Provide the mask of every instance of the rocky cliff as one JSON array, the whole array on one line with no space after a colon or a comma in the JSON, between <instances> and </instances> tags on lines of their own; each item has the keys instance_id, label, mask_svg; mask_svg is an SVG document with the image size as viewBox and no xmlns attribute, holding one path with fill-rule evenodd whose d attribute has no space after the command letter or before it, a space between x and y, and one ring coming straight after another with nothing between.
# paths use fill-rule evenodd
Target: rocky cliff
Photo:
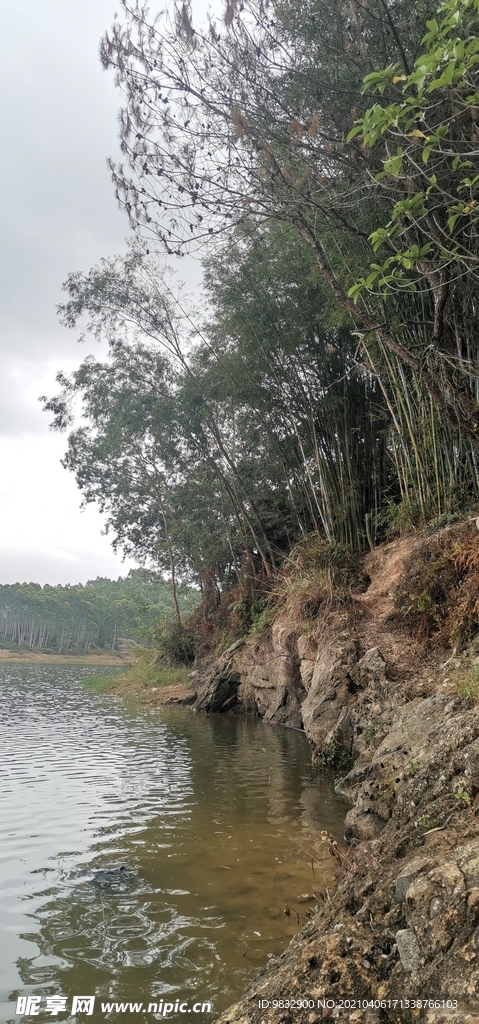
<instances>
[{"instance_id":1,"label":"rocky cliff","mask_svg":"<svg viewBox=\"0 0 479 1024\"><path fill-rule=\"evenodd\" d=\"M356 595L348 607L324 615L314 630L289 623L287 612L280 615L270 631L258 639L234 644L221 657L204 664L195 679L197 710L256 713L269 723L304 729L311 745L313 761L337 766L339 788L352 802L344 824L350 850L339 868L337 885L283 956L259 976L242 1001L220 1018L221 1024L307 1024L328 1016L357 1021L479 1021L479 713L472 700L459 696L453 679L461 661L429 650L393 625L394 591L413 543L399 540L370 554L365 567L370 580L367 592ZM308 1006L287 1005L288 1001L308 1001Z\"/></svg>"}]
</instances>

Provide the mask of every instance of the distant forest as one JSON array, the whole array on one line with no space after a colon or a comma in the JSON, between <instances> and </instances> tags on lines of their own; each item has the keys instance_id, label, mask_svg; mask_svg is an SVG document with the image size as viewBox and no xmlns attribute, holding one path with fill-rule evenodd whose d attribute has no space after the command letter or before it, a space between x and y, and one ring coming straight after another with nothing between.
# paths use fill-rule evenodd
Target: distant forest
<instances>
[{"instance_id":1,"label":"distant forest","mask_svg":"<svg viewBox=\"0 0 479 1024\"><path fill-rule=\"evenodd\" d=\"M130 571L127 577L115 581L99 577L84 584L56 586L27 583L0 586L0 643L4 648L19 647L59 652L86 653L96 648L113 651L121 649L122 641L134 639L148 644L149 636L160 620L173 617L174 612L170 585L153 572L139 569ZM181 611L191 610L198 601L194 591L179 588L178 601Z\"/></svg>"}]
</instances>

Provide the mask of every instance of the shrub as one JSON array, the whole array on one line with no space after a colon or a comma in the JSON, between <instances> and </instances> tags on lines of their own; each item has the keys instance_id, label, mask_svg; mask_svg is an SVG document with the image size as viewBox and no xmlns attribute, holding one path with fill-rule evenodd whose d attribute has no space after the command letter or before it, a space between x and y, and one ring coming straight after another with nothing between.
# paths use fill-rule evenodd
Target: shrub
<instances>
[{"instance_id":1,"label":"shrub","mask_svg":"<svg viewBox=\"0 0 479 1024\"><path fill-rule=\"evenodd\" d=\"M197 640L194 629L187 623L183 624L166 618L161 618L152 632L151 638L155 652L155 660L158 664L175 665L190 665L194 661L196 654Z\"/></svg>"}]
</instances>

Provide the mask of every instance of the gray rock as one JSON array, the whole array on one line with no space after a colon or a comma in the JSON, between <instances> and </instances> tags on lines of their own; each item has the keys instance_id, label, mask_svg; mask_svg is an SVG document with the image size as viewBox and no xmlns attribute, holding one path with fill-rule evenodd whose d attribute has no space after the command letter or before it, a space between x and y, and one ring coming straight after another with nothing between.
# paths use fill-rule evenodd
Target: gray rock
<instances>
[{"instance_id":1,"label":"gray rock","mask_svg":"<svg viewBox=\"0 0 479 1024\"><path fill-rule=\"evenodd\" d=\"M312 661L314 667L318 652L318 644L309 634L298 637L297 642L297 652L300 660Z\"/></svg>"},{"instance_id":2,"label":"gray rock","mask_svg":"<svg viewBox=\"0 0 479 1024\"><path fill-rule=\"evenodd\" d=\"M377 837L383 829L385 824L373 811L363 810L362 808L354 807L346 814L344 838L349 842L353 840L367 841Z\"/></svg>"},{"instance_id":3,"label":"gray rock","mask_svg":"<svg viewBox=\"0 0 479 1024\"><path fill-rule=\"evenodd\" d=\"M381 687L386 681L386 663L378 647L375 647L368 650L362 658L357 663L351 671L351 678L356 685L362 689L364 689L372 684L375 689L381 689Z\"/></svg>"},{"instance_id":4,"label":"gray rock","mask_svg":"<svg viewBox=\"0 0 479 1024\"><path fill-rule=\"evenodd\" d=\"M304 659L300 663L300 674L303 686L308 693L312 680L315 666L315 663L316 662Z\"/></svg>"},{"instance_id":5,"label":"gray rock","mask_svg":"<svg viewBox=\"0 0 479 1024\"><path fill-rule=\"evenodd\" d=\"M198 677L195 709L205 711L219 711L229 709L235 703L240 677L235 664L235 658L244 645L242 641L237 641L222 655L218 658L206 661Z\"/></svg>"},{"instance_id":6,"label":"gray rock","mask_svg":"<svg viewBox=\"0 0 479 1024\"><path fill-rule=\"evenodd\" d=\"M479 840L477 839L462 846L457 847L455 851L455 859L458 866L463 874L469 889L479 887Z\"/></svg>"},{"instance_id":7,"label":"gray rock","mask_svg":"<svg viewBox=\"0 0 479 1024\"><path fill-rule=\"evenodd\" d=\"M429 909L429 918L433 919L444 910L444 905L443 900L439 897L433 897L430 902Z\"/></svg>"},{"instance_id":8,"label":"gray rock","mask_svg":"<svg viewBox=\"0 0 479 1024\"><path fill-rule=\"evenodd\" d=\"M329 753L328 738L333 734L341 714L352 700L350 672L357 659L356 646L351 640L344 643L328 645L319 651L307 697L302 706L302 715L306 734L313 748L313 752Z\"/></svg>"},{"instance_id":9,"label":"gray rock","mask_svg":"<svg viewBox=\"0 0 479 1024\"><path fill-rule=\"evenodd\" d=\"M419 946L413 929L401 929L396 933L395 938L402 966L406 972L411 973L417 970L420 965L420 959L421 959Z\"/></svg>"},{"instance_id":10,"label":"gray rock","mask_svg":"<svg viewBox=\"0 0 479 1024\"><path fill-rule=\"evenodd\" d=\"M138 880L135 873L124 865L121 866L96 870L89 882L92 887L106 893L117 894L121 894L127 892L136 887Z\"/></svg>"},{"instance_id":11,"label":"gray rock","mask_svg":"<svg viewBox=\"0 0 479 1024\"><path fill-rule=\"evenodd\" d=\"M301 730L303 726L301 706L306 694L299 671L300 663L296 651L295 633L283 625L275 624L271 635L266 635L255 646L238 640L222 656L207 658L200 668L196 684L195 709L208 712L228 712L258 714L267 722Z\"/></svg>"},{"instance_id":12,"label":"gray rock","mask_svg":"<svg viewBox=\"0 0 479 1024\"><path fill-rule=\"evenodd\" d=\"M403 868L396 879L395 888L395 898L398 903L404 902L407 890L413 881L423 872L427 871L432 865L431 858L420 856L409 861Z\"/></svg>"}]
</instances>

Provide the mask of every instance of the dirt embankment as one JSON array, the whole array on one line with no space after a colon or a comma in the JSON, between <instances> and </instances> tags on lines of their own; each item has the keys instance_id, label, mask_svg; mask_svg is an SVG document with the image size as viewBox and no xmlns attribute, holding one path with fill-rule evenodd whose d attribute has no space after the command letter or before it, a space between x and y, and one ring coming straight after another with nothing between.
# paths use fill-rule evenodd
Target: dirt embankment
<instances>
[{"instance_id":1,"label":"dirt embankment","mask_svg":"<svg viewBox=\"0 0 479 1024\"><path fill-rule=\"evenodd\" d=\"M457 691L457 675L467 660L435 648L429 648L397 625L394 597L416 541L400 540L376 550L365 561L370 586L347 606L325 615L317 629L292 627L285 612L279 616L270 634L255 642L234 644L222 657L204 666L196 678L198 709L259 713L269 722L304 728L311 745L313 759L338 766L338 786L352 801L344 826L350 846L333 893L317 894L318 910L284 953L261 973L240 1002L221 1016L219 1024L312 1024L317 1020L384 1021L479 1022L479 707ZM467 665L478 651L468 650ZM313 1005L288 1005L306 1000Z\"/></svg>"},{"instance_id":2,"label":"dirt embankment","mask_svg":"<svg viewBox=\"0 0 479 1024\"><path fill-rule=\"evenodd\" d=\"M189 682L163 683L157 686L152 684L150 680L145 683L135 677L135 668L133 667L129 673L114 681L109 689L111 693L124 699L130 699L143 707L152 708L168 705L188 706L194 703L196 699L196 694Z\"/></svg>"}]
</instances>

